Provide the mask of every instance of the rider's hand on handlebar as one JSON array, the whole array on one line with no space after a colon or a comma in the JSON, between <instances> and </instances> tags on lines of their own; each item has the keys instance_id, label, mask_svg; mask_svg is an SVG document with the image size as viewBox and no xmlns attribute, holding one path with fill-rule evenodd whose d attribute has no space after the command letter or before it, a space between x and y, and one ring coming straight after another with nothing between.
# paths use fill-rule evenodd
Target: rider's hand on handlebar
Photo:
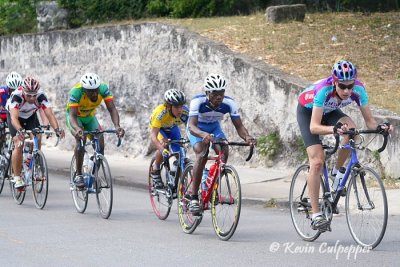
<instances>
[{"instance_id":1,"label":"rider's hand on handlebar","mask_svg":"<svg viewBox=\"0 0 400 267\"><path fill-rule=\"evenodd\" d=\"M209 144L214 138L213 134L210 134L206 133L208 134L204 137L203 138L202 142L206 144Z\"/></svg>"},{"instance_id":2,"label":"rider's hand on handlebar","mask_svg":"<svg viewBox=\"0 0 400 267\"><path fill-rule=\"evenodd\" d=\"M335 126L333 128L333 133L336 134L342 135L343 133L348 131L349 129L347 124L346 123L344 124L340 122L337 122Z\"/></svg>"},{"instance_id":3,"label":"rider's hand on handlebar","mask_svg":"<svg viewBox=\"0 0 400 267\"><path fill-rule=\"evenodd\" d=\"M257 142L256 139L251 136L246 136L245 141L247 143L250 145L254 145L252 146L256 145Z\"/></svg>"},{"instance_id":4,"label":"rider's hand on handlebar","mask_svg":"<svg viewBox=\"0 0 400 267\"><path fill-rule=\"evenodd\" d=\"M120 139L121 138L125 135L125 130L121 127L119 127L115 130L117 130L117 135Z\"/></svg>"},{"instance_id":5,"label":"rider's hand on handlebar","mask_svg":"<svg viewBox=\"0 0 400 267\"><path fill-rule=\"evenodd\" d=\"M81 128L77 128L76 130L75 128L75 137L79 139L83 139L82 140L84 139L83 130Z\"/></svg>"},{"instance_id":6,"label":"rider's hand on handlebar","mask_svg":"<svg viewBox=\"0 0 400 267\"><path fill-rule=\"evenodd\" d=\"M63 129L59 128L57 128L53 131L55 131L57 137L61 138L61 139L65 137L65 133Z\"/></svg>"},{"instance_id":7,"label":"rider's hand on handlebar","mask_svg":"<svg viewBox=\"0 0 400 267\"><path fill-rule=\"evenodd\" d=\"M380 123L377 127L377 130L381 130L382 134L384 132L391 132L393 131L393 127L390 123L386 122L381 124Z\"/></svg>"},{"instance_id":8,"label":"rider's hand on handlebar","mask_svg":"<svg viewBox=\"0 0 400 267\"><path fill-rule=\"evenodd\" d=\"M169 155L169 150L165 148L162 150L161 149L161 153L164 158L167 158Z\"/></svg>"},{"instance_id":9,"label":"rider's hand on handlebar","mask_svg":"<svg viewBox=\"0 0 400 267\"><path fill-rule=\"evenodd\" d=\"M17 138L21 141L24 141L25 137L25 129L23 128L19 128L17 131L16 137L17 136L19 137Z\"/></svg>"}]
</instances>

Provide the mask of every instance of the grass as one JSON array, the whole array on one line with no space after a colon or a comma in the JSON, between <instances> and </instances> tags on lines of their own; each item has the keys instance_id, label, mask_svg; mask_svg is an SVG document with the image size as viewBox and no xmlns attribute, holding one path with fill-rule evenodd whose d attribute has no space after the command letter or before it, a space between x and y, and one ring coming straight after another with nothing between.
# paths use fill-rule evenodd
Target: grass
<instances>
[{"instance_id":1,"label":"grass","mask_svg":"<svg viewBox=\"0 0 400 267\"><path fill-rule=\"evenodd\" d=\"M400 12L376 13L320 13L306 14L305 22L291 22L279 24L267 23L263 13L246 16L189 19L169 19L161 18L151 20L182 26L209 38L223 43L233 51L246 54L279 68L286 72L303 78L309 81L315 81L329 75L333 63L340 59L348 59L355 63L358 69L359 78L364 84L369 95L370 104L382 107L400 114L400 105L395 104L400 102L400 30Z\"/></svg>"}]
</instances>

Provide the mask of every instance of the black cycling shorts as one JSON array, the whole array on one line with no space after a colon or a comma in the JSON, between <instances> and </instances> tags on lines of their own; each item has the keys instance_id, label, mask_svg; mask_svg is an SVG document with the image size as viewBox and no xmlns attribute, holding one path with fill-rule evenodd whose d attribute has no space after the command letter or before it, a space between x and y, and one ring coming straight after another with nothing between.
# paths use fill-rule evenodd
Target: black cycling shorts
<instances>
[{"instance_id":1,"label":"black cycling shorts","mask_svg":"<svg viewBox=\"0 0 400 267\"><path fill-rule=\"evenodd\" d=\"M26 130L32 130L40 125L40 124L37 116L35 112L33 115L26 119L20 118L19 117L19 121L23 129L24 128ZM9 131L12 137L16 136L17 131L14 127L11 122L11 118L10 114L8 114L7 118L8 128L9 126Z\"/></svg>"},{"instance_id":2,"label":"black cycling shorts","mask_svg":"<svg viewBox=\"0 0 400 267\"><path fill-rule=\"evenodd\" d=\"M320 136L317 134L312 134L310 130L311 117L312 113L312 109L306 108L299 104L298 103L297 110L297 119L302 137L303 137L304 143L306 148L312 145L321 144ZM323 115L321 123L322 125L326 125L333 126L343 117L349 117L339 109L338 109Z\"/></svg>"}]
</instances>

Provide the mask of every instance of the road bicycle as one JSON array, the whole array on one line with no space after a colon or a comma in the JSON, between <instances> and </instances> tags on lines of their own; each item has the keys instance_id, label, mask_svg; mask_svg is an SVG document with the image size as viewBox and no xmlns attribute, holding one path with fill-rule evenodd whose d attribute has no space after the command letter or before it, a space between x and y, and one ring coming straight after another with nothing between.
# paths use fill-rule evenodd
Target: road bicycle
<instances>
[{"instance_id":1,"label":"road bicycle","mask_svg":"<svg viewBox=\"0 0 400 267\"><path fill-rule=\"evenodd\" d=\"M0 193L1 195L4 186L5 180L9 180L9 169L10 167L9 162L11 155L10 149L12 152L12 147L10 148L11 144L12 140L11 135L10 137L9 131L6 131L7 123L5 122L0 122L1 126L0 127L1 134L5 140L0 148Z\"/></svg>"},{"instance_id":2,"label":"road bicycle","mask_svg":"<svg viewBox=\"0 0 400 267\"><path fill-rule=\"evenodd\" d=\"M357 150L366 149L362 145L365 140L364 134L379 134L383 136L383 145L377 151L382 152L387 145L388 133L377 130L360 130L352 129L343 134L349 135L350 143L339 146L339 136L335 137L335 146L322 145L325 150L326 157L321 178L321 188L319 201L321 210L329 222L331 223L334 214L339 214L338 203L341 197L345 197L345 209L347 225L354 240L361 246L370 248L374 248L381 242L386 230L388 211L387 201L385 189L381 178L374 169L363 165L359 162L357 155ZM291 218L296 231L303 240L308 241L313 241L317 239L324 230L312 230L310 225L312 212L310 198L308 194L307 179L309 172L309 164L304 164L297 169L292 179L289 198ZM332 189L329 182L328 169L326 162L329 157L335 153L338 148L351 150L351 157L349 161L343 178L338 185L337 190ZM326 230L331 231L330 225Z\"/></svg>"},{"instance_id":3,"label":"road bicycle","mask_svg":"<svg viewBox=\"0 0 400 267\"><path fill-rule=\"evenodd\" d=\"M47 201L49 180L47 162L43 152L39 148L39 134L45 134L48 138L55 133L50 130L48 125L42 126L42 125L32 130L25 130L25 141L16 144L10 140L8 147L7 155L11 155L5 159L9 162L6 165L5 169L8 173L7 177L10 182L10 189L13 197L17 204L21 205L24 201L27 187L32 186L33 197L35 201L35 206L39 209L43 209ZM15 188L15 181L11 178L14 177L12 167L11 154L15 145L23 145L23 166L20 177L24 180L25 186L21 188ZM28 162L29 166L26 166L28 151L32 151L32 158ZM57 139L56 147L59 141L59 137ZM33 138L31 140L30 138L32 134Z\"/></svg>"},{"instance_id":4,"label":"road bicycle","mask_svg":"<svg viewBox=\"0 0 400 267\"><path fill-rule=\"evenodd\" d=\"M85 187L83 188L76 187L74 180L76 176L76 160L75 155L71 158L70 173L70 189L76 210L80 213L84 213L87 207L89 194L96 194L96 198L99 212L102 218L108 219L111 214L113 201L113 189L111 172L105 156L100 153L100 145L99 140L100 136L106 133L117 133L116 129L110 129L106 130L83 131L83 135L91 137L86 144L81 140L81 145L85 150L86 157L90 158L89 166L93 167L88 169L83 168L82 172L85 182ZM91 146L94 148L93 153L90 157L87 153L86 146ZM121 145L121 138L118 138L117 148Z\"/></svg>"},{"instance_id":5,"label":"road bicycle","mask_svg":"<svg viewBox=\"0 0 400 267\"><path fill-rule=\"evenodd\" d=\"M157 217L161 220L165 220L169 215L173 202L176 197L176 191L178 180L182 172L189 160L186 156L186 149L184 145L188 143L189 141L183 138L178 140L174 140L168 139L167 145L170 151L172 151L171 144L176 144L180 146L180 150L177 152L171 153L167 156L163 157L163 161L160 167L160 172L162 181L165 186L161 189L156 189L153 185L151 174L153 169L152 170L155 159L153 156L149 167L148 184L150 199L153 210Z\"/></svg>"},{"instance_id":6,"label":"road bicycle","mask_svg":"<svg viewBox=\"0 0 400 267\"><path fill-rule=\"evenodd\" d=\"M241 188L239 176L235 168L231 165L227 165L224 161L225 157L222 151L213 156L208 156L209 149L214 145L245 146L249 146L249 144L242 142L238 142L218 141L217 140L210 142L210 145L203 155L208 160L214 161L210 168L207 184L208 188L205 192L200 188L199 196L200 204L202 211L200 216L195 216L189 211L190 195L192 195L192 183L194 182L193 171L194 164L191 162L187 164L179 180L177 196L178 198L178 213L180 224L184 232L189 234L193 233L202 220L204 210L211 210L213 227L216 234L221 240L228 241L233 235L239 222L241 207ZM249 161L252 156L254 147L251 144L249 154L246 161Z\"/></svg>"}]
</instances>

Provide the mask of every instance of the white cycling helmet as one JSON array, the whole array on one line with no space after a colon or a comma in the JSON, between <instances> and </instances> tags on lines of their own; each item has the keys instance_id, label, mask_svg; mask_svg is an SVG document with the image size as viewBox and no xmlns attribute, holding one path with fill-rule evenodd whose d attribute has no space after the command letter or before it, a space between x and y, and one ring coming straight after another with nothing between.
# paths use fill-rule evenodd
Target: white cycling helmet
<instances>
[{"instance_id":1,"label":"white cycling helmet","mask_svg":"<svg viewBox=\"0 0 400 267\"><path fill-rule=\"evenodd\" d=\"M182 91L173 88L166 91L164 95L164 99L166 103L174 106L178 106L183 105L186 103L186 99L185 95Z\"/></svg>"},{"instance_id":2,"label":"white cycling helmet","mask_svg":"<svg viewBox=\"0 0 400 267\"><path fill-rule=\"evenodd\" d=\"M9 73L6 79L6 83L9 88L16 89L22 86L23 82L21 75L15 72L10 72L12 73Z\"/></svg>"},{"instance_id":3,"label":"white cycling helmet","mask_svg":"<svg viewBox=\"0 0 400 267\"><path fill-rule=\"evenodd\" d=\"M93 73L85 73L81 78L80 82L83 88L91 90L96 89L100 86L100 79L98 75Z\"/></svg>"},{"instance_id":4,"label":"white cycling helmet","mask_svg":"<svg viewBox=\"0 0 400 267\"><path fill-rule=\"evenodd\" d=\"M204 82L204 87L205 91L221 91L226 89L226 82L224 78L224 77L218 74L211 74L207 76Z\"/></svg>"}]
</instances>

